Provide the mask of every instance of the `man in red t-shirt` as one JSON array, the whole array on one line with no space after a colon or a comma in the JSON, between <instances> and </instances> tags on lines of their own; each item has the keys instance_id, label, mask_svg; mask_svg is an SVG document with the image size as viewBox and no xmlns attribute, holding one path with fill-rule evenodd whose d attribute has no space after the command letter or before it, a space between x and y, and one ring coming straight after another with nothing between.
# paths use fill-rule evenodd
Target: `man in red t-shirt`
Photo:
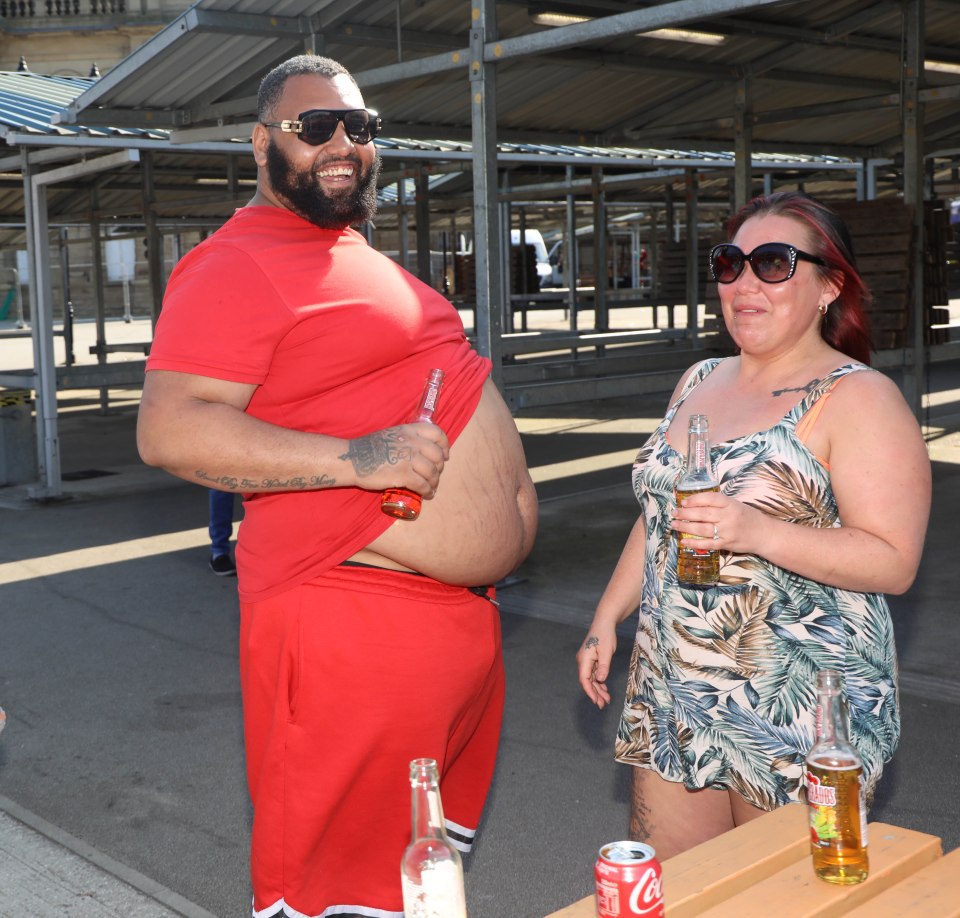
<instances>
[{"instance_id":1,"label":"man in red t-shirt","mask_svg":"<svg viewBox=\"0 0 960 918\"><path fill-rule=\"evenodd\" d=\"M448 832L455 845L469 851L493 772L504 695L499 623L492 586L527 557L536 531L536 499L513 420L488 374L490 365L470 348L457 313L442 296L372 249L352 227L372 218L380 160L372 141L380 127L351 76L333 60L303 54L277 67L262 81L252 139L259 186L250 203L181 260L170 277L147 368L137 438L143 459L194 483L245 495L236 553L241 612L241 666L248 778L254 809L252 867L254 916L348 914L402 917L398 863L409 836L408 761L419 756L438 759ZM379 510L380 493L388 487L406 487L425 498L415 522L392 520ZM431 368L444 369L445 382L433 424L408 422Z\"/></svg>"}]
</instances>

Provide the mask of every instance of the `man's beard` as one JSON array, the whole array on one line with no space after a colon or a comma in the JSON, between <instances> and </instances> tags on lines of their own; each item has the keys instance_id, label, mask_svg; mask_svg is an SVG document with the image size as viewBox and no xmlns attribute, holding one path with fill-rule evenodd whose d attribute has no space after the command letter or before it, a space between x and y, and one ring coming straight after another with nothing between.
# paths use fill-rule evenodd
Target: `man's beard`
<instances>
[{"instance_id":1,"label":"man's beard","mask_svg":"<svg viewBox=\"0 0 960 918\"><path fill-rule=\"evenodd\" d=\"M321 228L339 230L371 220L377 209L377 181L381 167L381 159L378 152L365 174L358 157L346 157L355 165L359 179L354 188L341 194L331 195L324 191L314 171L298 172L271 138L267 150L267 171L272 190L293 212Z\"/></svg>"}]
</instances>

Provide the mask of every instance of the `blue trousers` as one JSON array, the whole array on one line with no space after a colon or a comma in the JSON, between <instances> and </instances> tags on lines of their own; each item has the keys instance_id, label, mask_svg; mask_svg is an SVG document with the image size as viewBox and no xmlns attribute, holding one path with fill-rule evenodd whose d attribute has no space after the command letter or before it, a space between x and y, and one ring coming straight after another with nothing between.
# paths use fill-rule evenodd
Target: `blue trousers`
<instances>
[{"instance_id":1,"label":"blue trousers","mask_svg":"<svg viewBox=\"0 0 960 918\"><path fill-rule=\"evenodd\" d=\"M211 542L211 556L216 557L230 553L230 544L233 528L235 493L208 488L209 500L209 534Z\"/></svg>"}]
</instances>

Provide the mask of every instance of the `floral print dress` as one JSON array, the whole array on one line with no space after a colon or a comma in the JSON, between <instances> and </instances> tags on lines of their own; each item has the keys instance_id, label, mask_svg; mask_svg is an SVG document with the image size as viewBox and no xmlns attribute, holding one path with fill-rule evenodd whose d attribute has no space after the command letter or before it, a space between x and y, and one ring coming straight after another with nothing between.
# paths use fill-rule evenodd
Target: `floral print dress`
<instances>
[{"instance_id":1,"label":"floral print dress","mask_svg":"<svg viewBox=\"0 0 960 918\"><path fill-rule=\"evenodd\" d=\"M655 770L666 779L694 788L712 787L732 790L765 811L799 798L804 757L815 740L817 670L834 667L844 674L851 718L851 737L864 760L866 785L871 797L884 762L891 758L900 733L893 628L883 595L852 592L809 580L758 557L721 551L719 585L704 589L681 587L677 580L677 541L670 528L676 483L683 470L684 459L667 441L667 430L678 407L721 360L706 360L693 371L679 398L636 457L632 480L646 525L644 576L638 628L630 662L626 699L615 745L617 761ZM796 426L811 407L847 374L870 369L853 362L831 372L773 428L711 446L711 459L723 493L796 525L825 528L841 526L828 472L797 436Z\"/></svg>"}]
</instances>

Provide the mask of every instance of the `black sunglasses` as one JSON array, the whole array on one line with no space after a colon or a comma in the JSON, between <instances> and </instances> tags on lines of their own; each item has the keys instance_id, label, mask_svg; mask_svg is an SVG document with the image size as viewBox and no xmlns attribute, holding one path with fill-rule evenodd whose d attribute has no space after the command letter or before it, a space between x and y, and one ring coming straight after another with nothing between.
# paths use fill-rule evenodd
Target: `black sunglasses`
<instances>
[{"instance_id":1,"label":"black sunglasses","mask_svg":"<svg viewBox=\"0 0 960 918\"><path fill-rule=\"evenodd\" d=\"M710 270L715 281L721 284L730 284L740 276L748 262L757 278L761 281L770 284L782 283L790 279L794 274L798 260L804 260L825 267L825 262L820 258L801 251L786 243L772 242L758 246L747 255L735 244L721 244L712 248L709 257Z\"/></svg>"},{"instance_id":2,"label":"black sunglasses","mask_svg":"<svg viewBox=\"0 0 960 918\"><path fill-rule=\"evenodd\" d=\"M278 122L262 122L263 126L280 128L282 131L295 134L304 142L312 146L324 144L332 138L339 123L343 123L347 135L354 143L367 144L380 134L383 122L376 112L363 109L351 110L337 110L317 109L303 112L298 115L296 120L285 120Z\"/></svg>"}]
</instances>

